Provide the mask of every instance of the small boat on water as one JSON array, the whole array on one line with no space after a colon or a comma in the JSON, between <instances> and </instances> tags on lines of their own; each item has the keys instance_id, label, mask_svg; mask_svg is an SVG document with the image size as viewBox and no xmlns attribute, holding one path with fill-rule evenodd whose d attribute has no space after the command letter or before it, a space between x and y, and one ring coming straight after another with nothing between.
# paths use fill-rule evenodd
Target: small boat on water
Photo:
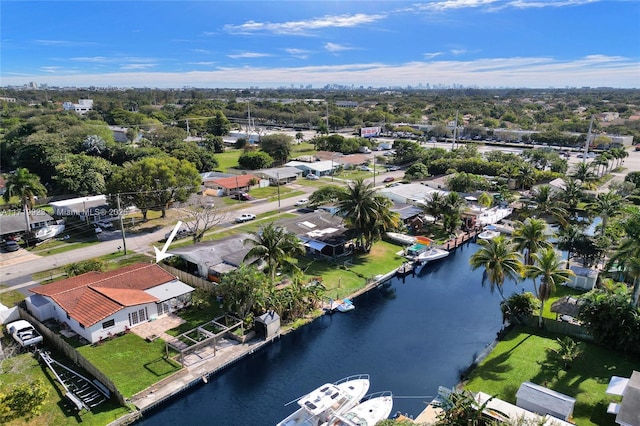
<instances>
[{"instance_id":1,"label":"small boat on water","mask_svg":"<svg viewBox=\"0 0 640 426\"><path fill-rule=\"evenodd\" d=\"M415 260L420 263L434 261L445 257L449 255L449 251L442 249L437 248L433 247L421 252L415 257Z\"/></svg>"},{"instance_id":2,"label":"small boat on water","mask_svg":"<svg viewBox=\"0 0 640 426\"><path fill-rule=\"evenodd\" d=\"M489 225L484 228L484 231L477 235L478 238L481 239L489 240L497 237L501 235L501 234L493 225Z\"/></svg>"},{"instance_id":3,"label":"small boat on water","mask_svg":"<svg viewBox=\"0 0 640 426\"><path fill-rule=\"evenodd\" d=\"M512 234L515 228L511 225L510 224L505 222L506 223L496 223L491 226L497 231L501 233L508 234Z\"/></svg>"},{"instance_id":4,"label":"small boat on water","mask_svg":"<svg viewBox=\"0 0 640 426\"><path fill-rule=\"evenodd\" d=\"M369 379L369 375L364 374L347 377L336 382L324 384L308 394L300 398L296 401L300 408L280 422L275 426L319 426L324 424L332 417L346 413L358 404L358 403L364 396L369 388L370 383Z\"/></svg>"},{"instance_id":5,"label":"small boat on water","mask_svg":"<svg viewBox=\"0 0 640 426\"><path fill-rule=\"evenodd\" d=\"M340 312L347 312L355 309L355 307L352 301L348 299L343 299L342 303L341 303L335 308Z\"/></svg>"},{"instance_id":6,"label":"small boat on water","mask_svg":"<svg viewBox=\"0 0 640 426\"><path fill-rule=\"evenodd\" d=\"M393 242L398 243L404 245L411 245L415 243L416 241L416 237L404 234L392 232L386 232L386 234L387 238Z\"/></svg>"},{"instance_id":7,"label":"small boat on water","mask_svg":"<svg viewBox=\"0 0 640 426\"><path fill-rule=\"evenodd\" d=\"M324 426L374 426L379 422L388 418L393 408L393 397L391 392L385 391L366 396L360 403L344 414L336 415L331 418Z\"/></svg>"}]
</instances>

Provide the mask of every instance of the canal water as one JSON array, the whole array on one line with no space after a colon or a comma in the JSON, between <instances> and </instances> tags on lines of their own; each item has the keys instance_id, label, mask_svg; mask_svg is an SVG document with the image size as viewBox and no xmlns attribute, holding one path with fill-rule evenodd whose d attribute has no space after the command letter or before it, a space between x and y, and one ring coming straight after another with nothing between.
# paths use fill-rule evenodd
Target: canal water
<instances>
[{"instance_id":1,"label":"canal water","mask_svg":"<svg viewBox=\"0 0 640 426\"><path fill-rule=\"evenodd\" d=\"M459 380L460 374L495 338L502 325L499 293L491 294L489 287L482 287L482 270L471 271L468 261L479 245L469 243L454 251L446 258L424 266L416 275L392 279L382 286L354 299L356 310L343 314L325 315L312 323L284 336L264 349L243 360L201 385L148 414L139 424L147 426L172 425L211 425L232 426L273 425L296 409L297 404L284 405L323 384L356 374L369 374L371 381L369 392L392 391L395 397L393 410L416 416L436 394L439 386L453 387ZM521 291L524 285L505 282L505 295ZM525 290L531 291L531 283L525 283Z\"/></svg>"}]
</instances>

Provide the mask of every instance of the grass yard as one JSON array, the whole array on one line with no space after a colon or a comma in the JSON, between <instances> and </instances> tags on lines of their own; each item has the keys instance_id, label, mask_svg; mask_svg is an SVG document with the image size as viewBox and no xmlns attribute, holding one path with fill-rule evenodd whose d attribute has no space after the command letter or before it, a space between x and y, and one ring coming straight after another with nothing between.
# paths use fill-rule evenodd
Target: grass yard
<instances>
[{"instance_id":1,"label":"grass yard","mask_svg":"<svg viewBox=\"0 0 640 426\"><path fill-rule=\"evenodd\" d=\"M88 345L77 348L80 353L112 380L115 385L125 397L130 397L162 379L176 372L181 369L180 365L169 359L165 359L165 342L161 339L157 339L152 342L148 342L133 333L127 333L96 346Z\"/></svg>"},{"instance_id":2,"label":"grass yard","mask_svg":"<svg viewBox=\"0 0 640 426\"><path fill-rule=\"evenodd\" d=\"M213 295L209 295L208 299L204 305L199 307L192 306L182 310L177 313L178 316L186 321L186 322L175 328L167 331L167 334L175 336L186 332L210 321L224 314L224 313Z\"/></svg>"},{"instance_id":3,"label":"grass yard","mask_svg":"<svg viewBox=\"0 0 640 426\"><path fill-rule=\"evenodd\" d=\"M381 274L385 274L398 267L405 259L395 254L403 249L400 246L383 241L378 241L374 245L369 255L357 255L349 258L352 264L345 269L333 263L305 258L299 259L299 266L304 272L306 279L321 276L326 289L326 297L338 298L345 297L366 285L368 279Z\"/></svg>"},{"instance_id":4,"label":"grass yard","mask_svg":"<svg viewBox=\"0 0 640 426\"><path fill-rule=\"evenodd\" d=\"M237 149L226 149L224 153L216 153L215 158L218 162L217 170L224 172L229 168L234 168L238 167L238 159L243 152L243 150Z\"/></svg>"},{"instance_id":5,"label":"grass yard","mask_svg":"<svg viewBox=\"0 0 640 426\"><path fill-rule=\"evenodd\" d=\"M116 420L130 411L125 407L121 407L116 404L109 402L101 404L95 411L78 414L75 410L71 410L60 385L54 379L52 375L40 365L31 353L25 353L4 360L0 366L0 373L2 378L0 382L0 393L6 394L18 383L33 382L41 379L45 384L49 392L41 411L40 415L30 419L18 419L3 424L10 426L28 425L33 426L68 425L102 426Z\"/></svg>"},{"instance_id":6,"label":"grass yard","mask_svg":"<svg viewBox=\"0 0 640 426\"><path fill-rule=\"evenodd\" d=\"M16 290L11 290L6 292L0 293L0 303L5 306L10 307L14 306L25 298L23 294ZM0 284L0 290L8 287Z\"/></svg>"},{"instance_id":7,"label":"grass yard","mask_svg":"<svg viewBox=\"0 0 640 426\"><path fill-rule=\"evenodd\" d=\"M556 313L550 311L552 304L556 301L566 296L574 296L579 297L586 293L578 289L571 288L566 286L556 286L556 289L552 296L546 301L543 311L543 317L552 319L556 320ZM537 315L538 309L536 309L535 315Z\"/></svg>"},{"instance_id":8,"label":"grass yard","mask_svg":"<svg viewBox=\"0 0 640 426\"><path fill-rule=\"evenodd\" d=\"M609 402L619 402L621 398L605 394L609 380L613 375L629 377L634 369L640 365L640 357L633 357L614 352L590 343L584 343L584 350L580 358L574 361L566 371L548 358L546 348L558 348L556 340L557 336L535 328L516 328L507 335L481 364L471 372L465 387L472 391L482 391L511 403L516 403L515 395L522 382L528 381L545 386L576 399L573 421L579 426L615 426L614 416L606 413Z\"/></svg>"}]
</instances>

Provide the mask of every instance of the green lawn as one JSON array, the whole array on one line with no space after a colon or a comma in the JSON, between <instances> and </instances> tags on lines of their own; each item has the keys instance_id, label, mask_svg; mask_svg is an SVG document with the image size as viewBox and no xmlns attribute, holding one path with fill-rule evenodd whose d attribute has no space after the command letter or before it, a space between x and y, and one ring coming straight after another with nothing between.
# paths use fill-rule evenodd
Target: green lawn
<instances>
[{"instance_id":1,"label":"green lawn","mask_svg":"<svg viewBox=\"0 0 640 426\"><path fill-rule=\"evenodd\" d=\"M238 167L238 159L243 152L243 150L237 149L228 149L223 153L216 153L215 158L218 162L217 170L224 172L226 172L228 168L234 168Z\"/></svg>"},{"instance_id":2,"label":"green lawn","mask_svg":"<svg viewBox=\"0 0 640 426\"><path fill-rule=\"evenodd\" d=\"M0 393L8 393L15 384L41 380L46 384L49 394L42 408L40 415L28 420L19 419L4 424L10 426L27 425L32 426L69 425L101 426L109 423L119 418L130 411L126 408L113 403L103 403L93 412L87 412L80 415L75 411L71 411L62 391L62 387L56 382L51 374L29 353L26 353L9 358L0 364ZM53 354L54 358L59 359L58 355Z\"/></svg>"},{"instance_id":3,"label":"green lawn","mask_svg":"<svg viewBox=\"0 0 640 426\"><path fill-rule=\"evenodd\" d=\"M368 279L381 274L385 274L398 267L405 259L395 254L403 248L400 246L383 241L375 243L369 255L356 255L348 259L353 263L345 267L328 262L306 258L299 259L299 265L304 272L306 279L321 276L324 284L327 289L326 296L334 298L345 297L366 285Z\"/></svg>"},{"instance_id":4,"label":"green lawn","mask_svg":"<svg viewBox=\"0 0 640 426\"><path fill-rule=\"evenodd\" d=\"M0 303L8 307L12 307L14 306L25 298L23 294L16 290L12 290L6 292L0 293ZM8 287L0 284L0 290Z\"/></svg>"},{"instance_id":5,"label":"green lawn","mask_svg":"<svg viewBox=\"0 0 640 426\"><path fill-rule=\"evenodd\" d=\"M223 311L213 295L209 295L205 303L199 307L191 306L182 310L177 314L186 321L178 327L167 331L167 334L175 336L186 332L210 321L224 314ZM204 298L206 293L202 292L202 294Z\"/></svg>"},{"instance_id":6,"label":"green lawn","mask_svg":"<svg viewBox=\"0 0 640 426\"><path fill-rule=\"evenodd\" d=\"M578 297L584 294L584 291L564 286L557 286L555 291L553 295L545 302L543 313L543 317L552 319L556 320L556 314L550 311L552 304L559 299L568 296L574 296ZM537 315L538 309L536 309L535 315Z\"/></svg>"},{"instance_id":7,"label":"green lawn","mask_svg":"<svg viewBox=\"0 0 640 426\"><path fill-rule=\"evenodd\" d=\"M80 353L112 380L115 385L125 397L130 397L180 369L180 365L169 359L165 359L165 343L161 338L149 343L133 333L128 333L105 342L97 346L87 345L76 348Z\"/></svg>"},{"instance_id":8,"label":"green lawn","mask_svg":"<svg viewBox=\"0 0 640 426\"><path fill-rule=\"evenodd\" d=\"M470 373L469 380L464 387L474 392L481 391L514 404L515 395L522 382L528 381L545 386L575 398L574 418L575 424L582 426L615 426L614 416L606 413L609 402L621 399L604 393L612 375L629 377L633 370L640 366L640 357L626 356L590 343L585 343L585 349L580 358L573 362L568 370L564 370L548 358L546 348L557 348L556 336L534 328L517 328L506 336L482 363Z\"/></svg>"}]
</instances>

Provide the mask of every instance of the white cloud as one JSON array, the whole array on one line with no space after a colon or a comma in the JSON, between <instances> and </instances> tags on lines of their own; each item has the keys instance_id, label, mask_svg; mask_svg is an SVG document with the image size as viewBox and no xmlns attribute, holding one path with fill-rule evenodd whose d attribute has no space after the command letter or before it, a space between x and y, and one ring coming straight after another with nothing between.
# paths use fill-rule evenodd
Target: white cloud
<instances>
[{"instance_id":1,"label":"white cloud","mask_svg":"<svg viewBox=\"0 0 640 426\"><path fill-rule=\"evenodd\" d=\"M441 52L432 52L430 53L424 53L423 56L424 58L428 60L428 59L432 59L439 56L443 55L443 53Z\"/></svg>"},{"instance_id":2,"label":"white cloud","mask_svg":"<svg viewBox=\"0 0 640 426\"><path fill-rule=\"evenodd\" d=\"M497 11L501 9L510 8L524 9L531 8L542 8L553 7L555 8L577 6L598 2L603 0L437 0L426 3L418 3L413 5L409 8L402 10L403 12L412 11L424 11L441 12L450 10L467 9L476 9L481 8L490 11Z\"/></svg>"},{"instance_id":3,"label":"white cloud","mask_svg":"<svg viewBox=\"0 0 640 426\"><path fill-rule=\"evenodd\" d=\"M456 55L461 55L467 53L467 50L465 49L452 49L450 50L451 54L458 56Z\"/></svg>"},{"instance_id":4,"label":"white cloud","mask_svg":"<svg viewBox=\"0 0 640 426\"><path fill-rule=\"evenodd\" d=\"M468 61L443 61L413 62L395 65L388 65L380 63L363 63L332 66L283 67L273 68L251 67L233 67L204 71L176 72L131 72L75 75L71 76L59 69L46 67L46 73L41 74L42 83L61 86L88 86L155 87L218 87L239 88L251 86L268 87L295 84L311 84L317 87L332 83L382 87L414 85L421 83L485 87L527 87L536 88L559 87L599 87L636 88L640 87L637 61L623 57L596 54L572 60L558 60L547 57L534 57L483 59ZM1 80L7 85L21 85L25 83L24 77L10 76L6 72ZM39 76L32 76L30 81L37 80Z\"/></svg>"},{"instance_id":5,"label":"white cloud","mask_svg":"<svg viewBox=\"0 0 640 426\"><path fill-rule=\"evenodd\" d=\"M293 48L287 48L286 47L285 52L294 57L301 59L307 59L309 56L310 51L309 50Z\"/></svg>"},{"instance_id":6,"label":"white cloud","mask_svg":"<svg viewBox=\"0 0 640 426\"><path fill-rule=\"evenodd\" d=\"M192 52L197 53L206 54L210 54L211 52L211 51L204 49L191 49Z\"/></svg>"},{"instance_id":7,"label":"white cloud","mask_svg":"<svg viewBox=\"0 0 640 426\"><path fill-rule=\"evenodd\" d=\"M101 56L98 56L94 57L76 57L70 58L68 59L75 62L96 63L107 63L112 62L115 60L113 58L109 58Z\"/></svg>"},{"instance_id":8,"label":"white cloud","mask_svg":"<svg viewBox=\"0 0 640 426\"><path fill-rule=\"evenodd\" d=\"M348 46L336 44L337 43L335 43L328 42L324 44L325 51L326 50L330 52L336 52L348 50L353 50L353 48Z\"/></svg>"},{"instance_id":9,"label":"white cloud","mask_svg":"<svg viewBox=\"0 0 640 426\"><path fill-rule=\"evenodd\" d=\"M202 61L200 62L188 62L187 64L194 65L198 65L207 66L214 65L217 63L215 62L210 62L212 61L206 62L207 61L203 62Z\"/></svg>"},{"instance_id":10,"label":"white cloud","mask_svg":"<svg viewBox=\"0 0 640 426\"><path fill-rule=\"evenodd\" d=\"M132 63L128 64L124 64L120 66L120 69L125 70L146 70L154 67L158 65L157 64L149 63Z\"/></svg>"},{"instance_id":11,"label":"white cloud","mask_svg":"<svg viewBox=\"0 0 640 426\"><path fill-rule=\"evenodd\" d=\"M37 44L48 46L72 47L95 45L97 44L94 42L80 41L62 40L39 39L32 41Z\"/></svg>"},{"instance_id":12,"label":"white cloud","mask_svg":"<svg viewBox=\"0 0 640 426\"><path fill-rule=\"evenodd\" d=\"M226 56L233 59L248 58L257 58L268 57L272 55L266 53L250 52L244 52L242 53L234 54L230 54Z\"/></svg>"},{"instance_id":13,"label":"white cloud","mask_svg":"<svg viewBox=\"0 0 640 426\"><path fill-rule=\"evenodd\" d=\"M301 35L310 32L328 28L342 28L355 27L375 22L386 18L387 14L368 14L360 13L351 15L327 15L322 17L306 20L283 22L279 23L267 22L248 21L243 24L237 25L233 25L229 24L224 26L224 30L230 33L238 34L271 33L281 35Z\"/></svg>"}]
</instances>

